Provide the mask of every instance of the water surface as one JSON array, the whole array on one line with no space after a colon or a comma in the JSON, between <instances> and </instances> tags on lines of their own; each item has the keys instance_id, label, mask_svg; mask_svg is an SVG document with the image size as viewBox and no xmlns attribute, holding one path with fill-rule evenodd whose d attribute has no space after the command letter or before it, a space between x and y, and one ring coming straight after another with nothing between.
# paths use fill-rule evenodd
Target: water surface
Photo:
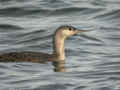
<instances>
[{"instance_id":1,"label":"water surface","mask_svg":"<svg viewBox=\"0 0 120 90\"><path fill-rule=\"evenodd\" d=\"M71 37L66 40L66 64L67 72L54 72L51 63L46 64L32 63L0 63L0 89L3 90L120 90L120 21L120 0L0 0L0 53L14 51L28 51L45 52L49 53L52 52L52 39L53 33L58 26L66 24L72 25L81 29L92 30L92 32L88 32L79 34L75 36Z\"/></svg>"}]
</instances>

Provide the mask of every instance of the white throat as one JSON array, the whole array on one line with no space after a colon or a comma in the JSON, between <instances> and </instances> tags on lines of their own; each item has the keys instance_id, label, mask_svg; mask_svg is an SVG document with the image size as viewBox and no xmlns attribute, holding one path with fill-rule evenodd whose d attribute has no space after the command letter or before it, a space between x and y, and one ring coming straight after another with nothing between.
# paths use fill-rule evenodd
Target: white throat
<instances>
[{"instance_id":1,"label":"white throat","mask_svg":"<svg viewBox=\"0 0 120 90\"><path fill-rule=\"evenodd\" d=\"M53 48L54 49L53 54L56 55L58 60L65 60L65 56L64 47L64 43L65 37L63 35L63 37L58 33L56 33L53 39L53 45L54 43Z\"/></svg>"}]
</instances>

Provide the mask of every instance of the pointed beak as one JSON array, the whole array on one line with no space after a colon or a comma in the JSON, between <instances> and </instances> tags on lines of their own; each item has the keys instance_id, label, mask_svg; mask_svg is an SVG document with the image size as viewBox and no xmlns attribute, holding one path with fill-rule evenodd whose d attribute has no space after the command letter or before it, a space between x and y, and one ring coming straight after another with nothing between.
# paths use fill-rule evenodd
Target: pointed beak
<instances>
[{"instance_id":1,"label":"pointed beak","mask_svg":"<svg viewBox=\"0 0 120 90\"><path fill-rule=\"evenodd\" d=\"M92 30L82 30L76 29L76 34L79 33L84 32L88 32Z\"/></svg>"},{"instance_id":2,"label":"pointed beak","mask_svg":"<svg viewBox=\"0 0 120 90\"><path fill-rule=\"evenodd\" d=\"M87 32L92 30L77 30L77 32Z\"/></svg>"}]
</instances>

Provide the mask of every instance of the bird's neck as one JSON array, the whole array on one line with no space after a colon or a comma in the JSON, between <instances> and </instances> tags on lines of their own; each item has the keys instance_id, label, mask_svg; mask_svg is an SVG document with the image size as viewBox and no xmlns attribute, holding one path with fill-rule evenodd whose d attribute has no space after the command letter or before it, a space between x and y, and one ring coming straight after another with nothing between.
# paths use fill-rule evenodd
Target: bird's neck
<instances>
[{"instance_id":1,"label":"bird's neck","mask_svg":"<svg viewBox=\"0 0 120 90\"><path fill-rule=\"evenodd\" d=\"M64 42L65 38L64 37L60 38L62 37L58 34L59 35L56 34L53 39L53 54L56 55L57 59L60 60L64 60L65 58L64 46Z\"/></svg>"}]
</instances>

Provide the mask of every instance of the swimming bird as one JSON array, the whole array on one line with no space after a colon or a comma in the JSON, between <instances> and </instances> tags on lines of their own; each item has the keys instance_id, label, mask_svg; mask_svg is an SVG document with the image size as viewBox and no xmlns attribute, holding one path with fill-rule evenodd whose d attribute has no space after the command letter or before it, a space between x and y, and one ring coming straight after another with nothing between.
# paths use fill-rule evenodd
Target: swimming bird
<instances>
[{"instance_id":1,"label":"swimming bird","mask_svg":"<svg viewBox=\"0 0 120 90\"><path fill-rule=\"evenodd\" d=\"M64 42L66 39L68 37L72 35L74 35L80 32L85 32L89 30L80 30L72 26L67 25L63 25L63 26L58 27L55 32L53 36L53 52L52 54L37 52L28 51L18 52L14 52L4 53L0 55L0 62L31 62L40 63L44 63L49 61L54 62L61 62L65 60L64 44Z\"/></svg>"}]
</instances>

